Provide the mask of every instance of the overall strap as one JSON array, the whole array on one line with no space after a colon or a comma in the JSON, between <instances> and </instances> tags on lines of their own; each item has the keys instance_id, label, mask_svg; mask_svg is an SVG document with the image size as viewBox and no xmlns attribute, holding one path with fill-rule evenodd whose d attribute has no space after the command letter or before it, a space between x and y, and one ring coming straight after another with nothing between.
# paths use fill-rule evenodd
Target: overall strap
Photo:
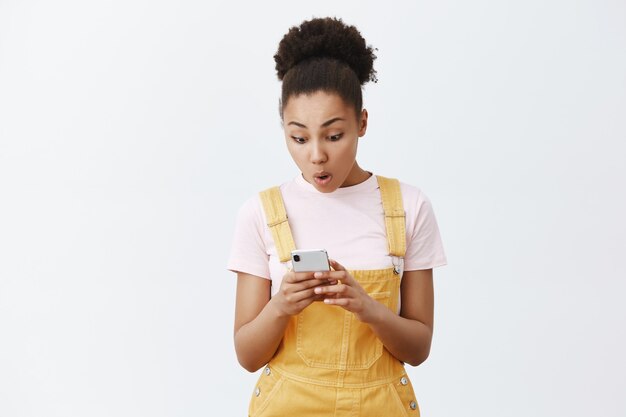
<instances>
[{"instance_id":1,"label":"overall strap","mask_svg":"<svg viewBox=\"0 0 626 417\"><path fill-rule=\"evenodd\" d=\"M389 254L392 256L403 258L406 251L406 236L405 215L399 181L397 179L393 179L377 176L377 180L379 185L385 218L385 223L389 250Z\"/></svg>"},{"instance_id":2,"label":"overall strap","mask_svg":"<svg viewBox=\"0 0 626 417\"><path fill-rule=\"evenodd\" d=\"M273 187L260 193L260 195L268 226L271 232L277 252L281 262L288 262L291 258L291 251L296 248L288 221L285 207L279 187Z\"/></svg>"}]
</instances>

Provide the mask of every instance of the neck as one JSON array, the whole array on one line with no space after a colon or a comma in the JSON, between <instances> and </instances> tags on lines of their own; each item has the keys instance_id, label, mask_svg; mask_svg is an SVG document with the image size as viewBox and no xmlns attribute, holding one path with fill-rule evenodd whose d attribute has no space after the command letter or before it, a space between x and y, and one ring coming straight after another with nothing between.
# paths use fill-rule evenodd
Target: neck
<instances>
[{"instance_id":1,"label":"neck","mask_svg":"<svg viewBox=\"0 0 626 417\"><path fill-rule=\"evenodd\" d=\"M365 181L372 175L370 172L364 170L360 167L356 161L355 161L354 165L352 169L346 179L340 187L346 187L356 185Z\"/></svg>"}]
</instances>

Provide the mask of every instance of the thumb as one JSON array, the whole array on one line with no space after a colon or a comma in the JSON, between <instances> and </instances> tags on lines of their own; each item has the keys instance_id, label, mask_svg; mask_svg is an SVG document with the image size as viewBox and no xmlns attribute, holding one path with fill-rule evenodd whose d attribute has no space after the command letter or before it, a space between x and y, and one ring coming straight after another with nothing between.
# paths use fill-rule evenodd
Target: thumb
<instances>
[{"instance_id":1,"label":"thumb","mask_svg":"<svg viewBox=\"0 0 626 417\"><path fill-rule=\"evenodd\" d=\"M336 261L331 259L329 261L332 267L335 271L345 271L344 278L338 280L339 283L343 283L348 285L353 286L356 281L354 279L350 274L345 267Z\"/></svg>"},{"instance_id":2,"label":"thumb","mask_svg":"<svg viewBox=\"0 0 626 417\"><path fill-rule=\"evenodd\" d=\"M338 262L333 259L329 259L329 262L332 268L337 271L346 271L346 268Z\"/></svg>"}]
</instances>

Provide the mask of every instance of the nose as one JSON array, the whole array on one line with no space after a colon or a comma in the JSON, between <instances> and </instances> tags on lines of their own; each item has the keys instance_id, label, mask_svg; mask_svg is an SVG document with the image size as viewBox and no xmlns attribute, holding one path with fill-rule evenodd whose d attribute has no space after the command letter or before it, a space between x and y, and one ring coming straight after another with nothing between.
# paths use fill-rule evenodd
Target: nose
<instances>
[{"instance_id":1,"label":"nose","mask_svg":"<svg viewBox=\"0 0 626 417\"><path fill-rule=\"evenodd\" d=\"M325 150L323 144L319 141L316 140L311 143L310 159L313 164L322 164L326 162L328 158Z\"/></svg>"}]
</instances>

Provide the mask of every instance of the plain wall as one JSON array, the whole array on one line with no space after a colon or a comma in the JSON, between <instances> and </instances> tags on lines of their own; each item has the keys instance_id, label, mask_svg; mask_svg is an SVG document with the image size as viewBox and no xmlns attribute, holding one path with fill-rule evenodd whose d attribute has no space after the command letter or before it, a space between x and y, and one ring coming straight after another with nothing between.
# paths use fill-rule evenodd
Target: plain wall
<instances>
[{"instance_id":1,"label":"plain wall","mask_svg":"<svg viewBox=\"0 0 626 417\"><path fill-rule=\"evenodd\" d=\"M436 305L435 332L430 359L410 371L423 416L624 416L626 412L626 322L625 295L626 205L626 4L622 1L487 1L387 2L371 1L263 2L114 0L97 2L0 0L0 416L244 416L257 377L238 366L232 342L235 278L225 267L238 206L257 191L293 178L299 172L287 154L277 111L279 91L272 57L286 29L314 16L337 16L356 26L377 50L378 83L365 85L365 103L370 115L369 131L361 141L358 160L364 168L420 187L432 199L450 264L435 271Z\"/></svg>"}]
</instances>

